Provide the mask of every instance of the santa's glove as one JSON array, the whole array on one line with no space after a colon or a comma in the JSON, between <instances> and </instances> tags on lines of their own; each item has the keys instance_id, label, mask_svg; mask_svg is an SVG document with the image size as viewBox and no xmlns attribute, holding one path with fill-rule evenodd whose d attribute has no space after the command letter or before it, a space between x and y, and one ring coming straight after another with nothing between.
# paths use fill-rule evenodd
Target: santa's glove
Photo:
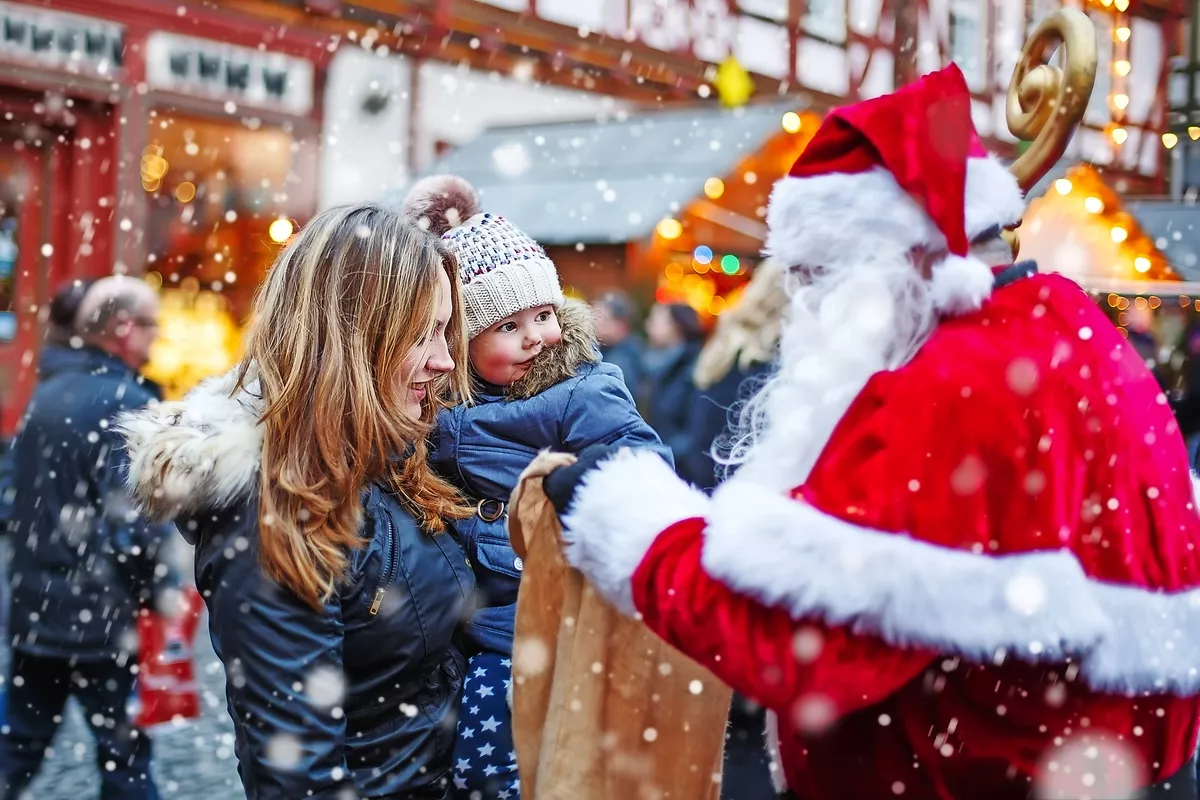
<instances>
[{"instance_id":1,"label":"santa's glove","mask_svg":"<svg viewBox=\"0 0 1200 800\"><path fill-rule=\"evenodd\" d=\"M577 460L573 464L555 469L544 478L543 490L555 508L560 518L564 517L572 504L577 490L585 475L620 449L617 445L596 444L585 448L578 453Z\"/></svg>"}]
</instances>

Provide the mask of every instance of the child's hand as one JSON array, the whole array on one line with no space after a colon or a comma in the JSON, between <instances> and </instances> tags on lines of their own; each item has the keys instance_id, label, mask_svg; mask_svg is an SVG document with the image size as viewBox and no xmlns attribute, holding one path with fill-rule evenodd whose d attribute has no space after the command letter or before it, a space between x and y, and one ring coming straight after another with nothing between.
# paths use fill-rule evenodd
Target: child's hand
<instances>
[{"instance_id":1,"label":"child's hand","mask_svg":"<svg viewBox=\"0 0 1200 800\"><path fill-rule=\"evenodd\" d=\"M565 515L573 502L575 493L585 474L622 448L614 445L595 444L585 448L564 468L555 470L544 479L543 490L555 508L560 518Z\"/></svg>"},{"instance_id":2,"label":"child's hand","mask_svg":"<svg viewBox=\"0 0 1200 800\"><path fill-rule=\"evenodd\" d=\"M522 559L528 558L526 535L523 523L530 520L523 520L520 510L520 497L527 488L526 480L541 480L560 468L572 466L578 460L571 454L545 450L540 453L526 468L519 477L509 505L510 512L507 524L510 541L515 552ZM539 528L539 523L534 523L535 530Z\"/></svg>"},{"instance_id":3,"label":"child's hand","mask_svg":"<svg viewBox=\"0 0 1200 800\"><path fill-rule=\"evenodd\" d=\"M543 478L556 469L574 464L577 459L573 454L544 450L528 465L518 478L518 485L529 479L536 478Z\"/></svg>"}]
</instances>

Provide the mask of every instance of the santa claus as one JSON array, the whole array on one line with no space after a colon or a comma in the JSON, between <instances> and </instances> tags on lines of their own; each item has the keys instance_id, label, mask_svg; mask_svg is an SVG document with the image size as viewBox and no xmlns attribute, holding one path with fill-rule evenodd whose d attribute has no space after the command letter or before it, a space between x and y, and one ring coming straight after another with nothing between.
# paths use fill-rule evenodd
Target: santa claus
<instances>
[{"instance_id":1,"label":"santa claus","mask_svg":"<svg viewBox=\"0 0 1200 800\"><path fill-rule=\"evenodd\" d=\"M1200 720L1200 525L1184 446L1165 398L1141 359L1077 284L1026 262L1014 265L1000 232L1018 223L1024 203L1013 177L984 152L971 122L969 92L953 65L895 93L832 112L770 199L766 252L789 266L790 307L775 375L743 411L733 453L738 473L709 497L681 482L653 452L590 452L546 477L546 491L563 515L567 558L609 599L735 688L776 712L782 767L792 791L803 800L891 797L945 798L1112 797L1195 790L1191 759Z\"/></svg>"}]
</instances>

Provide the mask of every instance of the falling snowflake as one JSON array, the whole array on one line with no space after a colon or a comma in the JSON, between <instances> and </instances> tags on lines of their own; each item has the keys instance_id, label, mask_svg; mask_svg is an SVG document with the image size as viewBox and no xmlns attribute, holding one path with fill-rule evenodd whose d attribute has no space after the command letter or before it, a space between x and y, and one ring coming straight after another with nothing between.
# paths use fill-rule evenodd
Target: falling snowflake
<instances>
[{"instance_id":1,"label":"falling snowflake","mask_svg":"<svg viewBox=\"0 0 1200 800\"><path fill-rule=\"evenodd\" d=\"M331 708L337 704L343 699L345 691L345 681L343 673L338 669L327 666L318 666L306 677L304 690L305 695L311 704L319 708Z\"/></svg>"},{"instance_id":2,"label":"falling snowflake","mask_svg":"<svg viewBox=\"0 0 1200 800\"><path fill-rule=\"evenodd\" d=\"M1140 788L1146 785L1148 779L1146 768L1138 752L1130 745L1104 734L1082 732L1065 738L1056 738L1055 747L1049 748L1043 757L1035 780L1034 797L1038 800L1056 800L1061 797L1076 800L1099 800L1103 798L1132 798L1140 796Z\"/></svg>"},{"instance_id":3,"label":"falling snowflake","mask_svg":"<svg viewBox=\"0 0 1200 800\"><path fill-rule=\"evenodd\" d=\"M266 760L277 768L283 770L291 770L296 768L299 764L303 754L302 742L295 736L284 733L280 733L270 737L267 743L266 752Z\"/></svg>"},{"instance_id":4,"label":"falling snowflake","mask_svg":"<svg viewBox=\"0 0 1200 800\"><path fill-rule=\"evenodd\" d=\"M536 676L545 672L549 665L550 655L548 647L541 639L529 637L522 637L514 642L513 649L513 671L523 676Z\"/></svg>"},{"instance_id":5,"label":"falling snowflake","mask_svg":"<svg viewBox=\"0 0 1200 800\"><path fill-rule=\"evenodd\" d=\"M793 722L798 731L808 734L818 734L824 731L837 720L837 708L832 699L823 693L815 692L809 692L802 695L793 705L792 712Z\"/></svg>"},{"instance_id":6,"label":"falling snowflake","mask_svg":"<svg viewBox=\"0 0 1200 800\"><path fill-rule=\"evenodd\" d=\"M1018 573L1009 579L1005 585L1005 600L1011 610L1026 616L1031 616L1038 613L1045 607L1047 599L1047 589L1043 580L1038 576L1028 573Z\"/></svg>"},{"instance_id":7,"label":"falling snowflake","mask_svg":"<svg viewBox=\"0 0 1200 800\"><path fill-rule=\"evenodd\" d=\"M1013 360L1006 369L1006 383L1013 392L1022 397L1030 395L1036 389L1039 378L1039 373L1036 363L1031 359L1022 357Z\"/></svg>"},{"instance_id":8,"label":"falling snowflake","mask_svg":"<svg viewBox=\"0 0 1200 800\"><path fill-rule=\"evenodd\" d=\"M506 177L515 178L524 174L532 166L532 159L526 147L521 142L512 142L499 146L493 150L492 155L493 162L500 173Z\"/></svg>"}]
</instances>

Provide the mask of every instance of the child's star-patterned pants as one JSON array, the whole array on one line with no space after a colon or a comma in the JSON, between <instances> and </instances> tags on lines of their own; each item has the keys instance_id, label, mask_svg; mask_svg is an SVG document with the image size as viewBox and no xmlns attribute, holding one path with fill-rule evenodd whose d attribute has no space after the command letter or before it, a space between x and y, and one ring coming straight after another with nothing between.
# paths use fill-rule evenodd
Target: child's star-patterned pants
<instances>
[{"instance_id":1,"label":"child's star-patterned pants","mask_svg":"<svg viewBox=\"0 0 1200 800\"><path fill-rule=\"evenodd\" d=\"M457 741L454 755L453 780L457 797L467 800L520 800L520 789L515 748L513 743L511 711L507 699L511 684L511 658L500 654L484 652L472 657L469 662L457 724Z\"/></svg>"}]
</instances>

